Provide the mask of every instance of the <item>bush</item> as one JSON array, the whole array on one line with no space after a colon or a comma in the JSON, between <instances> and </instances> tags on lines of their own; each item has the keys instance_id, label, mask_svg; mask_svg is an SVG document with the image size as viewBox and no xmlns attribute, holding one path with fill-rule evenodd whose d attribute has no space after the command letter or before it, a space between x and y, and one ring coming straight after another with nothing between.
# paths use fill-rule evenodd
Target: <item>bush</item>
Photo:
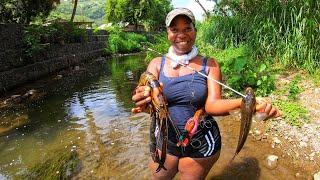
<instances>
[{"instance_id":1,"label":"bush","mask_svg":"<svg viewBox=\"0 0 320 180\"><path fill-rule=\"evenodd\" d=\"M225 81L227 85L241 92L247 87L251 87L255 89L257 96L264 96L269 94L275 89L274 76L272 75L270 65L267 63L262 63L251 58L250 54L251 53L247 51L240 48L241 53L236 56L227 56L223 58L220 64L222 73ZM230 49L229 51L233 52L235 51L239 51L239 47L236 49ZM230 53L228 54L234 54ZM233 53L236 54L238 53Z\"/></svg>"},{"instance_id":2,"label":"bush","mask_svg":"<svg viewBox=\"0 0 320 180\"><path fill-rule=\"evenodd\" d=\"M31 25L26 27L24 31L24 39L23 37L24 46L25 58L29 59L38 54L43 50L46 44L54 44L75 43L79 43L83 42L87 40L87 34L85 29L81 29L73 25L73 23L66 23L54 22L46 26L40 25Z\"/></svg>"},{"instance_id":3,"label":"bush","mask_svg":"<svg viewBox=\"0 0 320 180\"><path fill-rule=\"evenodd\" d=\"M147 50L146 53L147 53L146 57L146 61L150 61L154 58L160 56L161 54L165 54L167 53L170 46L170 44L165 33L160 33L162 34L155 34L153 37L153 41L146 43L145 46L152 50ZM154 50L156 51L153 51Z\"/></svg>"},{"instance_id":4,"label":"bush","mask_svg":"<svg viewBox=\"0 0 320 180\"><path fill-rule=\"evenodd\" d=\"M108 39L106 51L109 53L124 53L137 52L142 50L143 48L141 44L146 43L148 39L144 36L139 34L133 33L126 33L122 31L119 27L111 27L106 30L109 32L109 37Z\"/></svg>"}]
</instances>

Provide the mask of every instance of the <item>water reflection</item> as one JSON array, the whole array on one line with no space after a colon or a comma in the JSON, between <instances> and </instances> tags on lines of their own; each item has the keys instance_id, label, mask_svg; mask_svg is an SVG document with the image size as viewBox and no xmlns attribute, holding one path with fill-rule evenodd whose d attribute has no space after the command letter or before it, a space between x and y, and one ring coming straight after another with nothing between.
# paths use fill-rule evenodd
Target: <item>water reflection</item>
<instances>
[{"instance_id":1,"label":"water reflection","mask_svg":"<svg viewBox=\"0 0 320 180\"><path fill-rule=\"evenodd\" d=\"M100 72L96 75L76 84L68 83L68 79L65 79L67 87L66 89L59 85L53 89L48 90L48 95L42 100L28 104L23 104L18 111L14 110L10 110L6 112L1 112L1 123L6 119L11 123L10 126L13 126L13 119L25 119L25 123L21 123L15 128L0 134L0 179L20 178L29 172L31 168L48 159L52 152L58 149L64 149L67 151L76 148L80 158L82 167L80 172L76 176L83 178L102 178L135 177L146 178L147 154L147 116L137 118L131 117L130 110L132 106L131 97L131 92L135 87L140 74L145 70L146 66L143 56L128 56L130 57L115 58L106 62L99 67ZM4 128L6 124L2 123L0 129Z\"/></svg>"}]
</instances>

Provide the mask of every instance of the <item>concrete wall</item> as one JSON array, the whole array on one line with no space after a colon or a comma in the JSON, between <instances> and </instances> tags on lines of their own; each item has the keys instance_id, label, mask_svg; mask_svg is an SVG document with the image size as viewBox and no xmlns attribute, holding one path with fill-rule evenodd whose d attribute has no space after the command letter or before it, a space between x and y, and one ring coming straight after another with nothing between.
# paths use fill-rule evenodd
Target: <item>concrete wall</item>
<instances>
[{"instance_id":1,"label":"concrete wall","mask_svg":"<svg viewBox=\"0 0 320 180\"><path fill-rule=\"evenodd\" d=\"M63 45L55 44L47 44L44 51L40 54L28 60L23 59L22 52L23 26L14 24L0 24L0 92L39 78L59 70L82 63L87 63L94 59L104 55L104 48L106 47L107 37L107 32L102 32L98 35L93 35L92 31L88 29L88 41L81 43L67 44Z\"/></svg>"}]
</instances>

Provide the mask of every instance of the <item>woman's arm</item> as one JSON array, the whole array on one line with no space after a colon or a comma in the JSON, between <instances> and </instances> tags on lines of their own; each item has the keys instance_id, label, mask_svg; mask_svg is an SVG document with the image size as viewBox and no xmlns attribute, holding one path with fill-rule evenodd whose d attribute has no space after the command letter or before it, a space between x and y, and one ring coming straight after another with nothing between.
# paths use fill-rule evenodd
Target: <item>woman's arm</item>
<instances>
[{"instance_id":1,"label":"woman's arm","mask_svg":"<svg viewBox=\"0 0 320 180\"><path fill-rule=\"evenodd\" d=\"M205 106L205 109L208 114L217 116L220 115L228 115L230 111L235 109L240 108L241 103L242 99L241 98L235 99L221 99L221 85L213 81L208 79L208 95ZM257 112L266 114L266 118L276 117L281 116L281 112L274 106L272 104L262 100L258 101L257 100L256 111ZM219 65L214 59L210 59L208 62L209 71L208 75L209 77L221 82L221 71Z\"/></svg>"},{"instance_id":2,"label":"woman's arm","mask_svg":"<svg viewBox=\"0 0 320 180\"><path fill-rule=\"evenodd\" d=\"M221 99L221 85L220 85L212 80L208 79L207 81L208 89L208 95L205 106L205 109L208 114L215 115L228 115L230 110L232 110L240 107L241 101L241 99ZM208 75L209 77L218 81L221 82L222 78L220 68L218 63L213 59L209 59L207 64L209 69Z\"/></svg>"}]
</instances>

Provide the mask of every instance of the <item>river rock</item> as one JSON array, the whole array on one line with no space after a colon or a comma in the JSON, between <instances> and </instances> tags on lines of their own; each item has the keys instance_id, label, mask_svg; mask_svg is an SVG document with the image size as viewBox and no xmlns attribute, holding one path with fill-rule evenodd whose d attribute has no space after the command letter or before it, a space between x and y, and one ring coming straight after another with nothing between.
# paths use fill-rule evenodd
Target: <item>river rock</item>
<instances>
[{"instance_id":1,"label":"river rock","mask_svg":"<svg viewBox=\"0 0 320 180\"><path fill-rule=\"evenodd\" d=\"M63 76L59 74L54 78L57 79L61 79Z\"/></svg>"},{"instance_id":2,"label":"river rock","mask_svg":"<svg viewBox=\"0 0 320 180\"><path fill-rule=\"evenodd\" d=\"M299 145L300 148L307 147L309 145L305 142L300 142Z\"/></svg>"},{"instance_id":3,"label":"river rock","mask_svg":"<svg viewBox=\"0 0 320 180\"><path fill-rule=\"evenodd\" d=\"M274 137L273 139L272 146L271 144L272 148L276 148L274 147L281 144L281 142L278 137Z\"/></svg>"},{"instance_id":4,"label":"river rock","mask_svg":"<svg viewBox=\"0 0 320 180\"><path fill-rule=\"evenodd\" d=\"M277 167L278 160L278 156L274 155L268 155L266 159L266 164L269 169L273 169Z\"/></svg>"},{"instance_id":5,"label":"river rock","mask_svg":"<svg viewBox=\"0 0 320 180\"><path fill-rule=\"evenodd\" d=\"M316 173L315 173L313 177L314 177L314 180L320 180L320 171Z\"/></svg>"},{"instance_id":6,"label":"river rock","mask_svg":"<svg viewBox=\"0 0 320 180\"><path fill-rule=\"evenodd\" d=\"M254 135L259 136L257 135L261 135L261 131L259 130L254 130Z\"/></svg>"}]
</instances>

